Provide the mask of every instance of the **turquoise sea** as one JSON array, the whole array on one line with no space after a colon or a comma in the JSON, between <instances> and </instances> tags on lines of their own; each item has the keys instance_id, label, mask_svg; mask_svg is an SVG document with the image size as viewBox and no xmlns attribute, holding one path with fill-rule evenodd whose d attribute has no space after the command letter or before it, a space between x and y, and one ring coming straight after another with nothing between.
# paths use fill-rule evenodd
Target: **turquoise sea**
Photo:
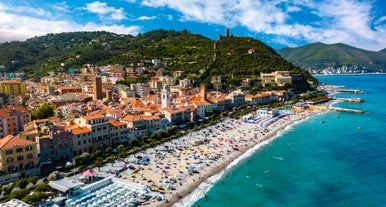
<instances>
[{"instance_id":1,"label":"turquoise sea","mask_svg":"<svg viewBox=\"0 0 386 207\"><path fill-rule=\"evenodd\" d=\"M263 206L268 207L287 206L285 207L320 206L327 207L342 206L355 207L369 206L373 207L386 206L386 112L385 108L386 98L386 75L336 75L332 76L317 76L320 82L335 85L343 85L349 88L363 90L365 94L340 94L336 96L347 97L360 97L364 99L365 103L337 103L336 106L366 110L369 112L364 114L329 112L306 119L290 127L270 143L260 148L225 172L209 189L204 199L204 191L198 194L199 200L190 203L189 206L212 207L240 206L249 207Z\"/></svg>"}]
</instances>

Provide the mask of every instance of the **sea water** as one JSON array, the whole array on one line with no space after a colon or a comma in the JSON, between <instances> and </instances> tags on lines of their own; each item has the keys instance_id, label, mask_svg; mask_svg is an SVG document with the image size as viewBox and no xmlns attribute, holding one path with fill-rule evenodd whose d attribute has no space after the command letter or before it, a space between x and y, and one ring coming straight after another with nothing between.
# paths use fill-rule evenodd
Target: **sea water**
<instances>
[{"instance_id":1,"label":"sea water","mask_svg":"<svg viewBox=\"0 0 386 207\"><path fill-rule=\"evenodd\" d=\"M302 206L351 206L386 206L386 112L385 108L386 98L386 75L378 75L352 75L318 76L319 81L333 85L344 85L351 89L358 89L364 91L364 94L337 94L338 97L360 97L366 101L362 103L338 103L334 106L364 110L368 113L362 114L339 112L330 112L311 117L288 128L275 139L252 153L224 172L206 192L196 193L197 200L184 205L193 206L221 206L243 206L247 207L264 206L272 207L281 206L297 207Z\"/></svg>"}]
</instances>

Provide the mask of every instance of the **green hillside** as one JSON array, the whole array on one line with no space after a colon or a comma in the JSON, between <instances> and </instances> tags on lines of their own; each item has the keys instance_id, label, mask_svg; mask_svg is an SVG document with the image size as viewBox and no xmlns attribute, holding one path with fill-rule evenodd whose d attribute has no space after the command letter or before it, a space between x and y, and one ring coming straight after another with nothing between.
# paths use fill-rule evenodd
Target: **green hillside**
<instances>
[{"instance_id":1,"label":"green hillside","mask_svg":"<svg viewBox=\"0 0 386 207\"><path fill-rule=\"evenodd\" d=\"M303 46L295 48L284 48L278 51L279 54L287 60L298 66L306 68L319 69L330 67L350 66L358 69L356 70L365 70L369 72L376 72L380 69L386 69L386 53L373 51L364 50L340 43L334 44L313 43Z\"/></svg>"},{"instance_id":2,"label":"green hillside","mask_svg":"<svg viewBox=\"0 0 386 207\"><path fill-rule=\"evenodd\" d=\"M21 42L0 43L0 65L4 65L6 71L11 72L17 71L24 72L30 77L39 78L51 71L60 72L65 72L70 68L79 68L86 64L94 64L98 66L110 64L119 64L126 67L133 66L140 62L146 63L146 60L158 59L163 61L166 74L176 70L185 70L186 77L198 84L202 82L209 83L213 75L221 75L224 86L238 86L242 78L258 79L260 72L269 72L279 70L288 70L292 73L301 74L294 79L294 90L301 91L310 89L307 80L315 81L307 72L286 61L271 48L257 39L238 37L228 37L215 41L201 35L193 34L187 31L168 31L160 29L135 36L121 35L105 32L82 32L51 34L41 37L37 37ZM252 54L248 54L248 50L252 48L256 51Z\"/></svg>"}]
</instances>

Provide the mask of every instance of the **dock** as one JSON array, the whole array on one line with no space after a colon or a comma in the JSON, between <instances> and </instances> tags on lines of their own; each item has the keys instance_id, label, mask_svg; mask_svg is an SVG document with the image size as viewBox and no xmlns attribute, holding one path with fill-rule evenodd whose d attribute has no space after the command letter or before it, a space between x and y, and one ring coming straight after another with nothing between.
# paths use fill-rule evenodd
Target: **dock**
<instances>
[{"instance_id":1,"label":"dock","mask_svg":"<svg viewBox=\"0 0 386 207\"><path fill-rule=\"evenodd\" d=\"M363 94L364 92L360 90L354 89L340 89L338 90L337 91L337 92L346 93L352 93Z\"/></svg>"},{"instance_id":2,"label":"dock","mask_svg":"<svg viewBox=\"0 0 386 207\"><path fill-rule=\"evenodd\" d=\"M335 98L333 99L338 101L345 102L352 102L359 103L364 102L364 99L360 98Z\"/></svg>"},{"instance_id":3,"label":"dock","mask_svg":"<svg viewBox=\"0 0 386 207\"><path fill-rule=\"evenodd\" d=\"M335 107L329 107L330 110L332 110L340 112L344 112L359 113L365 113L368 112L364 110L352 109L343 108Z\"/></svg>"}]
</instances>

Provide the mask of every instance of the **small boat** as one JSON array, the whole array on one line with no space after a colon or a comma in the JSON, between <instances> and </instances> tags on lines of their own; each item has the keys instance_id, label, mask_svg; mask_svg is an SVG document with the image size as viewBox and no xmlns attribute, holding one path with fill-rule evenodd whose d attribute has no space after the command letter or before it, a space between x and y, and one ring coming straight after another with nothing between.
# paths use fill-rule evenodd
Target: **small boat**
<instances>
[{"instance_id":1,"label":"small boat","mask_svg":"<svg viewBox=\"0 0 386 207\"><path fill-rule=\"evenodd\" d=\"M274 157L274 159L281 160L285 160L281 157Z\"/></svg>"},{"instance_id":2,"label":"small boat","mask_svg":"<svg viewBox=\"0 0 386 207\"><path fill-rule=\"evenodd\" d=\"M325 123L325 120L322 120L319 122L324 123Z\"/></svg>"},{"instance_id":3,"label":"small boat","mask_svg":"<svg viewBox=\"0 0 386 207\"><path fill-rule=\"evenodd\" d=\"M359 127L356 129L360 130L363 128Z\"/></svg>"}]
</instances>

